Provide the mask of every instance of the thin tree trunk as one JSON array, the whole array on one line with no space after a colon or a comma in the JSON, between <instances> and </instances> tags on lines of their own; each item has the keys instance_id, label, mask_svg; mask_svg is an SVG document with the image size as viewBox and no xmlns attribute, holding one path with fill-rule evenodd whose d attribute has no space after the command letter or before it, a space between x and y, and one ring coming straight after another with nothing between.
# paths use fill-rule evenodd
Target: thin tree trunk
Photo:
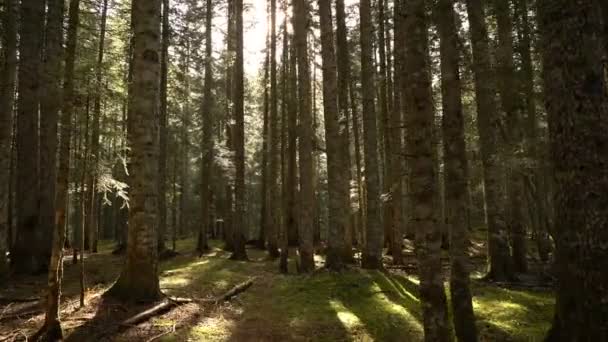
<instances>
[{"instance_id":1,"label":"thin tree trunk","mask_svg":"<svg viewBox=\"0 0 608 342\"><path fill-rule=\"evenodd\" d=\"M470 244L466 219L468 210L468 165L466 154L465 134L462 101L462 86L460 78L458 36L455 19L454 0L440 0L436 8L436 16L440 41L441 67L441 82L443 117L442 125L445 180L444 184L445 194L446 222L450 238L450 292L453 309L453 322L458 341L476 341L477 337L470 285L470 274L471 264L469 258L468 251Z\"/></svg>"},{"instance_id":2,"label":"thin tree trunk","mask_svg":"<svg viewBox=\"0 0 608 342\"><path fill-rule=\"evenodd\" d=\"M168 82L169 48L171 35L169 18L170 16L170 0L162 0L162 31L161 50L160 93L159 124L159 152L158 207L159 222L158 229L158 249L161 256L166 247L165 243L167 228L167 172L168 138Z\"/></svg>"},{"instance_id":3,"label":"thin tree trunk","mask_svg":"<svg viewBox=\"0 0 608 342\"><path fill-rule=\"evenodd\" d=\"M542 55L545 104L548 115L550 143L555 185L555 220L554 234L556 245L556 258L555 263L557 278L555 319L546 341L602 341L608 339L608 307L605 300L608 283L606 248L608 244L608 209L605 195L608 191L607 165L608 127L608 89L601 60L602 54L602 41L597 37L602 27L595 2L576 2L560 0L538 0L538 12Z\"/></svg>"},{"instance_id":4,"label":"thin tree trunk","mask_svg":"<svg viewBox=\"0 0 608 342\"><path fill-rule=\"evenodd\" d=\"M205 69L205 85L203 97L203 106L202 110L203 118L203 137L201 175L201 182L202 186L201 191L201 219L197 250L201 253L209 249L208 240L210 209L210 194L212 182L213 154L213 127L214 123L213 110L213 100L212 93L213 87L212 52L212 29L213 9L212 0L207 0L206 5L206 18Z\"/></svg>"},{"instance_id":5,"label":"thin tree trunk","mask_svg":"<svg viewBox=\"0 0 608 342\"><path fill-rule=\"evenodd\" d=\"M268 144L269 136L268 132L269 102L269 91L268 87L269 71L269 49L267 49L264 67L264 74L263 85L264 89L263 110L263 121L262 144L262 159L261 166L262 170L261 189L260 227L260 232L258 242L258 246L261 250L266 248L266 241L267 227L269 223L269 202L268 185L269 181L268 152ZM266 40L267 45L268 47L268 34Z\"/></svg>"},{"instance_id":6,"label":"thin tree trunk","mask_svg":"<svg viewBox=\"0 0 608 342\"><path fill-rule=\"evenodd\" d=\"M11 187L12 145L13 115L14 109L15 89L17 66L17 38L16 17L17 13L16 8L17 1L13 0L8 0L4 1L3 26L4 31L2 45L3 63L0 76L0 282L8 275L8 261L6 257L6 252L11 249L12 241L12 231L10 222L11 206L10 198L12 191Z\"/></svg>"},{"instance_id":7,"label":"thin tree trunk","mask_svg":"<svg viewBox=\"0 0 608 342\"><path fill-rule=\"evenodd\" d=\"M305 0L293 0L295 26L294 31L296 54L298 70L299 130L299 160L300 174L299 219L298 225L299 237L300 272L310 272L314 270L314 248L313 244L314 226L314 196L313 173L313 142L314 136L311 103L311 86L307 36L309 20L309 3Z\"/></svg>"},{"instance_id":8,"label":"thin tree trunk","mask_svg":"<svg viewBox=\"0 0 608 342\"><path fill-rule=\"evenodd\" d=\"M367 204L366 209L366 241L362 257L362 264L363 268L376 269L382 268L382 254L384 242L384 232L381 223L380 184L377 149L378 145L374 92L375 86L374 80L373 51L372 43L373 29L371 17L371 7L370 0L360 0L360 9L361 78L363 107L363 120L364 130L363 139L365 147L365 179Z\"/></svg>"},{"instance_id":9,"label":"thin tree trunk","mask_svg":"<svg viewBox=\"0 0 608 342\"><path fill-rule=\"evenodd\" d=\"M131 146L130 171L130 203L126 262L121 274L116 282L109 291L109 294L125 301L156 301L160 295L158 271L157 229L157 200L158 144L155 125L157 106L156 100L159 94L160 58L160 34L161 0L134 0L132 6L134 35L133 40L133 76L130 96L128 139Z\"/></svg>"}]
</instances>

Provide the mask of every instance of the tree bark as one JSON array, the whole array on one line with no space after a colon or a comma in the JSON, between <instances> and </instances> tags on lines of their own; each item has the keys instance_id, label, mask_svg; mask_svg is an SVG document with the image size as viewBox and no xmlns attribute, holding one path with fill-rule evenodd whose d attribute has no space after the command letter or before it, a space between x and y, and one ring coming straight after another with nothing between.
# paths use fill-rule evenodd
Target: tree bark
<instances>
[{"instance_id":1,"label":"tree bark","mask_svg":"<svg viewBox=\"0 0 608 342\"><path fill-rule=\"evenodd\" d=\"M155 125L158 106L160 62L160 34L161 0L134 0L132 6L134 35L133 40L133 76L130 96L128 140L131 146L130 170L130 204L126 263L117 281L109 291L109 294L123 300L138 301L156 301L160 295L158 272L157 229L157 201L158 143Z\"/></svg>"},{"instance_id":2,"label":"tree bark","mask_svg":"<svg viewBox=\"0 0 608 342\"><path fill-rule=\"evenodd\" d=\"M513 270L509 247L507 227L505 219L506 198L503 187L503 162L500 152L500 140L503 135L502 122L497 108L495 74L492 68L490 56L488 33L483 2L479 0L467 0L466 2L470 25L470 31L473 53L473 66L477 108L477 122L480 138L480 145L483 168L485 193L486 215L488 234L488 247L489 267L487 278L499 281L507 280L513 277Z\"/></svg>"},{"instance_id":3,"label":"tree bark","mask_svg":"<svg viewBox=\"0 0 608 342\"><path fill-rule=\"evenodd\" d=\"M212 89L213 91L212 48L212 33L213 5L211 0L206 0L205 49L205 84L204 88L202 109L203 131L201 177L201 219L197 250L201 253L209 249L208 240L210 209L210 194L212 182L213 154L213 128L214 122Z\"/></svg>"},{"instance_id":4,"label":"tree bark","mask_svg":"<svg viewBox=\"0 0 608 342\"><path fill-rule=\"evenodd\" d=\"M162 0L162 25L160 79L160 98L159 121L159 150L158 205L159 224L158 225L158 249L161 254L167 248L165 243L167 228L167 170L168 148L168 80L169 48L171 36L171 29L169 20L170 14L170 0Z\"/></svg>"},{"instance_id":5,"label":"tree bark","mask_svg":"<svg viewBox=\"0 0 608 342\"><path fill-rule=\"evenodd\" d=\"M234 250L231 256L233 260L248 260L245 243L245 201L245 163L244 134L244 92L243 25L243 0L234 0L235 13L235 55L233 87L233 102L235 126L233 131L234 139L235 163L236 173L234 190L235 196L234 200L235 208L233 223Z\"/></svg>"},{"instance_id":6,"label":"tree bark","mask_svg":"<svg viewBox=\"0 0 608 342\"><path fill-rule=\"evenodd\" d=\"M477 337L470 285L470 271L472 266L469 259L468 250L470 246L467 223L468 201L468 165L466 153L465 134L462 100L462 85L460 77L459 63L460 55L453 0L439 0L436 9L436 13L440 43L441 65L441 82L443 119L442 124L445 177L445 197L446 223L450 237L450 294L454 312L453 319L456 335L459 341L476 341Z\"/></svg>"},{"instance_id":7,"label":"tree bark","mask_svg":"<svg viewBox=\"0 0 608 342\"><path fill-rule=\"evenodd\" d=\"M298 73L299 144L300 191L299 196L299 220L298 224L299 238L300 272L310 272L314 270L314 248L313 244L314 226L314 196L313 173L313 141L314 137L312 117L311 98L311 86L307 36L309 20L309 3L305 0L293 0L295 29L294 27L294 35Z\"/></svg>"},{"instance_id":8,"label":"tree bark","mask_svg":"<svg viewBox=\"0 0 608 342\"><path fill-rule=\"evenodd\" d=\"M545 97L545 105L548 115L551 154L554 170L556 224L554 231L556 246L556 268L558 280L555 317L552 328L547 336L546 341L599 341L608 339L608 307L605 300L608 283L606 248L608 241L608 214L605 194L608 190L608 156L605 148L608 144L608 99L607 86L601 59L603 53L601 40L597 38L601 28L600 19L594 1L581 3L561 0L539 0L538 11Z\"/></svg>"},{"instance_id":9,"label":"tree bark","mask_svg":"<svg viewBox=\"0 0 608 342\"><path fill-rule=\"evenodd\" d=\"M0 76L0 282L8 275L8 262L6 257L6 253L10 248L8 241L12 241L12 233L10 227L10 219L9 215L11 202L9 200L11 190L11 158L14 103L15 95L15 88L17 68L17 38L16 17L17 13L16 8L17 1L13 0L6 0L4 3L5 8L2 16L4 33L2 38L3 42L2 56L3 63Z\"/></svg>"},{"instance_id":10,"label":"tree bark","mask_svg":"<svg viewBox=\"0 0 608 342\"><path fill-rule=\"evenodd\" d=\"M366 198L367 202L366 211L366 241L362 257L362 267L370 269L382 269L382 254L384 242L384 233L381 221L380 188L380 182L378 160L378 143L374 91L375 87L372 43L373 29L371 17L371 7L370 0L360 0L360 7L361 80L362 90L363 112L363 138L364 146Z\"/></svg>"},{"instance_id":11,"label":"tree bark","mask_svg":"<svg viewBox=\"0 0 608 342\"><path fill-rule=\"evenodd\" d=\"M39 157L38 138L38 111L42 82L40 75L41 69L41 57L43 41L45 6L45 0L22 0L21 5L20 18L28 18L21 22L20 31L18 84L17 115L17 173L16 198L17 238L15 243L11 260L12 272L24 274L40 273L47 271L50 249L50 231L42 231L38 225L39 205L39 172L38 163Z\"/></svg>"}]
</instances>

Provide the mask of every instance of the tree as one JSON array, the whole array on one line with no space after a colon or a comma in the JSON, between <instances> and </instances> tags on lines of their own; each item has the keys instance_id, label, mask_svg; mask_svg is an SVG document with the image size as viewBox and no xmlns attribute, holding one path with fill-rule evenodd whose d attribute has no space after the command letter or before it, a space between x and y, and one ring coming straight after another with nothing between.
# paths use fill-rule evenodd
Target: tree
<instances>
[{"instance_id":1,"label":"tree","mask_svg":"<svg viewBox=\"0 0 608 342\"><path fill-rule=\"evenodd\" d=\"M269 152L268 186L270 210L270 222L267 222L267 230L266 235L268 242L267 247L269 255L274 258L279 256L277 248L278 242L278 233L280 226L280 206L281 200L279 184L279 156L279 149L280 139L278 123L280 119L278 111L278 93L277 70L276 54L277 46L276 15L277 7L276 0L270 0L270 11L271 15L270 28L270 71L270 77L269 128Z\"/></svg>"},{"instance_id":2,"label":"tree","mask_svg":"<svg viewBox=\"0 0 608 342\"><path fill-rule=\"evenodd\" d=\"M488 33L483 2L479 0L467 0L466 3L470 26L470 31L473 54L473 67L477 109L477 122L480 138L480 144L484 181L486 212L486 219L488 227L488 246L489 268L487 278L502 281L512 278L513 269L510 254L505 216L505 196L503 188L503 173L502 160L499 149L499 143L502 136L502 124L500 115L497 110L496 97L496 77L491 65Z\"/></svg>"},{"instance_id":3,"label":"tree","mask_svg":"<svg viewBox=\"0 0 608 342\"><path fill-rule=\"evenodd\" d=\"M308 2L304 0L293 0L295 26L294 31L294 39L297 61L299 124L299 167L300 171L299 212L300 218L298 223L299 233L300 272L311 272L314 268L313 233L314 205L313 164L313 128L310 73L307 32L308 32L309 14Z\"/></svg>"},{"instance_id":4,"label":"tree","mask_svg":"<svg viewBox=\"0 0 608 342\"><path fill-rule=\"evenodd\" d=\"M201 175L201 219L197 250L201 253L209 249L207 238L209 229L210 215L209 207L210 203L209 197L211 184L211 176L213 164L213 127L214 123L213 116L213 101L212 92L213 88L212 51L212 30L213 8L211 0L207 0L206 5L205 48L205 82L202 107L203 121L203 131Z\"/></svg>"},{"instance_id":5,"label":"tree","mask_svg":"<svg viewBox=\"0 0 608 342\"><path fill-rule=\"evenodd\" d=\"M328 234L327 240L328 246L326 265L329 269L338 270L343 268L344 258L347 254L345 250L345 238L346 232L349 228L350 209L349 196L349 177L345 177L350 171L346 158L348 151L346 136L345 118L340 116L343 112L338 111L337 69L331 9L331 2L320 0L318 2L320 15L323 68L323 98L327 152L329 197L329 211Z\"/></svg>"},{"instance_id":6,"label":"tree","mask_svg":"<svg viewBox=\"0 0 608 342\"><path fill-rule=\"evenodd\" d=\"M159 195L158 200L158 212L159 216L158 235L158 249L161 254L166 249L165 242L165 234L167 230L167 205L166 201L167 183L168 135L168 100L167 96L168 90L168 76L169 54L169 48L171 35L169 18L170 14L170 4L169 0L162 0L162 22L160 86L159 131L159 157L158 190Z\"/></svg>"},{"instance_id":7,"label":"tree","mask_svg":"<svg viewBox=\"0 0 608 342\"><path fill-rule=\"evenodd\" d=\"M506 167L507 171L508 214L508 224L511 237L513 271L523 273L527 272L526 230L523 211L524 185L522 174L520 151L523 146L523 128L521 108L518 102L518 96L516 84L516 76L513 53L513 27L509 0L495 0L495 8L497 23L499 44L496 52L498 64L496 73L502 106L506 116L506 127L508 139Z\"/></svg>"},{"instance_id":8,"label":"tree","mask_svg":"<svg viewBox=\"0 0 608 342\"><path fill-rule=\"evenodd\" d=\"M130 170L130 202L126 262L117 281L109 291L109 295L125 300L138 301L155 301L160 295L158 272L157 230L157 199L158 143L155 125L158 106L160 62L160 34L161 0L134 0L131 7L134 28L132 66L133 70L131 90L129 95L128 138L131 149Z\"/></svg>"},{"instance_id":9,"label":"tree","mask_svg":"<svg viewBox=\"0 0 608 342\"><path fill-rule=\"evenodd\" d=\"M44 272L48 266L50 247L50 231L42 231L38 221L39 195L39 175L38 164L39 150L37 140L31 137L38 137L38 108L40 96L41 82L40 72L41 68L41 57L43 41L45 0L22 0L20 11L20 18L29 18L21 23L19 35L21 43L19 47L18 95L17 102L17 176L16 197L17 237L12 251L11 266L14 273L37 273Z\"/></svg>"},{"instance_id":10,"label":"tree","mask_svg":"<svg viewBox=\"0 0 608 342\"><path fill-rule=\"evenodd\" d=\"M366 218L366 242L362 257L362 264L363 268L376 269L382 268L382 253L384 241L384 234L380 218L380 188L379 171L377 149L378 151L374 91L375 87L373 77L374 73L372 40L373 32L371 17L371 5L369 0L360 0L360 9L361 78L363 109L363 132L365 168L365 178L367 207Z\"/></svg>"},{"instance_id":11,"label":"tree","mask_svg":"<svg viewBox=\"0 0 608 342\"><path fill-rule=\"evenodd\" d=\"M2 39L2 56L3 64L0 71L0 182L0 282L7 275L8 269L6 254L8 248L7 243L9 236L9 209L10 203L9 199L11 155L11 146L12 140L11 133L13 125L12 123L14 95L17 67L17 50L16 13L16 6L17 2L14 0L8 0L4 2L3 25L4 33Z\"/></svg>"},{"instance_id":12,"label":"tree","mask_svg":"<svg viewBox=\"0 0 608 342\"><path fill-rule=\"evenodd\" d=\"M451 261L450 278L450 289L451 301L454 308L453 321L458 341L477 341L475 319L472 303L469 273L471 266L468 254L468 249L470 244L466 219L468 210L468 165L466 153L464 122L462 103L462 86L459 67L460 55L453 0L439 0L436 9L436 16L440 41L442 105L443 119L442 124L445 177L445 200L446 222L450 236L450 257Z\"/></svg>"},{"instance_id":13,"label":"tree","mask_svg":"<svg viewBox=\"0 0 608 342\"><path fill-rule=\"evenodd\" d=\"M608 339L608 308L604 300L608 284L606 250L608 239L608 213L604 194L608 191L608 179L606 175L608 159L604 149L608 144L608 91L602 63L602 42L598 37L601 26L594 2L579 3L561 0L555 1L541 0L537 4L540 30L545 98L545 105L548 115L551 156L554 168L556 225L553 230L556 246L556 269L558 282L555 319L546 341L595 341Z\"/></svg>"},{"instance_id":14,"label":"tree","mask_svg":"<svg viewBox=\"0 0 608 342\"><path fill-rule=\"evenodd\" d=\"M235 195L235 209L233 225L234 250L231 257L234 260L247 260L244 231L245 215L245 162L244 131L244 81L243 30L243 0L234 0L235 16L235 55L233 89L233 102L235 126L233 131L234 137L235 163L236 171L234 191Z\"/></svg>"}]
</instances>

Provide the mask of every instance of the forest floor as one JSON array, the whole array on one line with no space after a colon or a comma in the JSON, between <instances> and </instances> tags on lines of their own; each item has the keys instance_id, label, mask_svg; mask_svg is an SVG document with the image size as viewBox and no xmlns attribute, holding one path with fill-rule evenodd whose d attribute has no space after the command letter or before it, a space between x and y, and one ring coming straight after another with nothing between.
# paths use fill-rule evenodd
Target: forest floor
<instances>
[{"instance_id":1,"label":"forest floor","mask_svg":"<svg viewBox=\"0 0 608 342\"><path fill-rule=\"evenodd\" d=\"M79 309L79 267L68 258L65 262L64 291L62 318L67 341L419 341L422 337L422 320L414 265L400 269L390 269L386 272L368 271L355 267L339 274L320 270L311 275L295 275L295 264L289 276L278 273L277 261L269 261L264 251L248 248L250 262L229 261L229 253L221 250L219 242L213 242L211 251L200 258L193 253L194 240L182 240L177 243L178 256L161 264L161 289L167 296L200 299L214 298L248 279L253 279L253 286L230 301L217 304L203 301L184 304L140 324L124 327L121 322L151 306L126 305L108 300L101 295L116 278L121 268L122 257L111 254L113 246L109 241L101 243L99 253L85 256L87 292L86 306ZM472 287L480 341L540 341L551 324L554 302L552 290L541 287L514 287L473 280ZM18 341L33 333L45 318L36 299L43 294L46 279L45 275L13 279L6 287L0 288L0 341ZM410 249L406 258L414 262ZM323 260L317 257L320 266Z\"/></svg>"}]
</instances>

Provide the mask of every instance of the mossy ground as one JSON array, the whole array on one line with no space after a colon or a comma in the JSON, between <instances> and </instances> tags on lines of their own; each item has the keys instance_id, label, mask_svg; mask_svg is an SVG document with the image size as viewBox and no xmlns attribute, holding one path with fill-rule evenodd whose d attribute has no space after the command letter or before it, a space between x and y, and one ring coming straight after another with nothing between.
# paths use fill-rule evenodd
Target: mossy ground
<instances>
[{"instance_id":1,"label":"mossy ground","mask_svg":"<svg viewBox=\"0 0 608 342\"><path fill-rule=\"evenodd\" d=\"M161 264L161 287L165 294L176 297L211 298L219 295L239 283L254 277L254 286L229 302L216 305L193 303L181 306L140 325L119 331L115 328L121 320L146 307L126 307L122 304L103 301L101 293L110 286L120 270L121 257L111 255L112 244L102 243L99 254L89 256L85 261L89 287L87 308L78 309L74 301L78 292L77 267L66 262L64 321L68 341L147 341L154 337L159 341L415 341L422 339L422 322L416 277L402 271L372 272L354 268L338 274L320 270L311 275L282 275L278 273L277 261L268 261L264 251L248 249L250 262L229 261L229 254L219 248L220 244L213 241L211 252L200 258L192 253L194 246L194 240L178 241L177 248L181 255ZM549 327L555 300L550 292L507 289L473 280L474 305L478 321L481 341L540 341ZM41 323L42 315L1 323L0 339L10 333L31 333ZM15 280L13 285L0 291L0 296L33 294L44 282L44 277ZM17 306L6 308L6 303L0 303L0 312L9 312Z\"/></svg>"}]
</instances>

